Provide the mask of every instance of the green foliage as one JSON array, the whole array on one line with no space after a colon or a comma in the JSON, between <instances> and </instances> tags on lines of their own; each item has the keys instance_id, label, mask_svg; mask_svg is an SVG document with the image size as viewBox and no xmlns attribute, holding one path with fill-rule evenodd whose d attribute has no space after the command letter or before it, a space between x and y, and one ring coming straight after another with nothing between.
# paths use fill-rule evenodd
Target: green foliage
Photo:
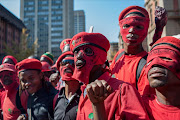
<instances>
[{"instance_id":1,"label":"green foliage","mask_svg":"<svg viewBox=\"0 0 180 120\"><path fill-rule=\"evenodd\" d=\"M4 42L5 49L4 50L4 51L6 55L10 55L14 56L17 60L18 61L20 61L28 57L29 57L29 56L34 54L34 46L36 45L32 45L31 48L26 47L28 46L28 41L31 39L28 39L28 35L23 31L21 35L20 43L16 43L13 39L13 41L10 42L12 43L6 43Z\"/></svg>"}]
</instances>

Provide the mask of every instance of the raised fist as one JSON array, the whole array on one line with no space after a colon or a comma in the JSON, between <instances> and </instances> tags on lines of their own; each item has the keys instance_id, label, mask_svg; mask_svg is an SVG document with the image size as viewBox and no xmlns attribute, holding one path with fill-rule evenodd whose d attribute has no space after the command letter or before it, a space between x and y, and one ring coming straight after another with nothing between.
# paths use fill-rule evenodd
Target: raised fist
<instances>
[{"instance_id":1,"label":"raised fist","mask_svg":"<svg viewBox=\"0 0 180 120\"><path fill-rule=\"evenodd\" d=\"M168 18L166 9L162 7L158 6L156 6L155 11L155 19L156 29L162 30L165 25L167 24L167 20Z\"/></svg>"}]
</instances>

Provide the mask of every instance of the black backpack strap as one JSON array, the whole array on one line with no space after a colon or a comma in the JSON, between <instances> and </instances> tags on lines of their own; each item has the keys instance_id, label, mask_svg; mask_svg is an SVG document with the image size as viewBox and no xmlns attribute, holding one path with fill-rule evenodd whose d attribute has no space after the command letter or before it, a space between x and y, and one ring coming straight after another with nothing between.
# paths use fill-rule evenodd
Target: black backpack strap
<instances>
[{"instance_id":1,"label":"black backpack strap","mask_svg":"<svg viewBox=\"0 0 180 120\"><path fill-rule=\"evenodd\" d=\"M141 58L138 64L136 71L136 86L138 90L137 82L138 84L138 80L140 76L142 70L146 63L147 55L146 55L142 58Z\"/></svg>"},{"instance_id":2,"label":"black backpack strap","mask_svg":"<svg viewBox=\"0 0 180 120\"><path fill-rule=\"evenodd\" d=\"M126 53L123 51L122 52L118 54L115 60L115 64L119 58L124 54Z\"/></svg>"},{"instance_id":3,"label":"black backpack strap","mask_svg":"<svg viewBox=\"0 0 180 120\"><path fill-rule=\"evenodd\" d=\"M21 103L20 97L19 94L19 90L17 90L16 99L16 104L17 108L21 111L21 114L26 114L26 111L23 107Z\"/></svg>"}]
</instances>

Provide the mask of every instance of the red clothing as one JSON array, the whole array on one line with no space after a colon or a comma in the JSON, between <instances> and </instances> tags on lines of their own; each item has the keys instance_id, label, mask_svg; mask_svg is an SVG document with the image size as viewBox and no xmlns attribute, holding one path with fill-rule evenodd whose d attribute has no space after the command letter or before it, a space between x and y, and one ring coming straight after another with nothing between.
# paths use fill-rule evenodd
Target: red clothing
<instances>
[{"instance_id":1,"label":"red clothing","mask_svg":"<svg viewBox=\"0 0 180 120\"><path fill-rule=\"evenodd\" d=\"M3 88L1 88L0 93L0 104L1 102L0 106L1 104L0 109L2 109L4 101L4 99L6 95L6 90Z\"/></svg>"},{"instance_id":2,"label":"red clothing","mask_svg":"<svg viewBox=\"0 0 180 120\"><path fill-rule=\"evenodd\" d=\"M157 101L156 96L152 95L151 97L143 97L143 100L149 116L150 120L180 120L180 106L177 107L168 105L161 104L161 103Z\"/></svg>"},{"instance_id":3,"label":"red clothing","mask_svg":"<svg viewBox=\"0 0 180 120\"><path fill-rule=\"evenodd\" d=\"M144 67L141 72L141 74L138 80L137 86L136 85L136 72L138 65L138 64L142 57L143 57L148 54L146 53L148 52L144 51L136 55L131 55L131 56L123 54L116 62L115 64L115 61L116 57L123 51L125 51L122 49L118 51L114 58L110 67L111 71L112 71L112 75L114 74L116 78L125 82L131 83L134 87L139 87L138 88L138 90L141 95L146 94L145 92L149 92L149 84L147 81L146 85L145 83L146 79L148 81L147 78ZM143 90L146 89L145 91Z\"/></svg>"},{"instance_id":4,"label":"red clothing","mask_svg":"<svg viewBox=\"0 0 180 120\"><path fill-rule=\"evenodd\" d=\"M17 87L14 86L14 91L13 88L9 94L8 92L10 91L7 91L7 93L5 97L3 105L3 110L2 108L3 112L3 119L6 120L16 120L19 116L21 114L20 110L16 107L16 99Z\"/></svg>"},{"instance_id":5,"label":"red clothing","mask_svg":"<svg viewBox=\"0 0 180 120\"><path fill-rule=\"evenodd\" d=\"M113 88L114 92L109 95L105 100L104 102L106 113L108 116L108 120L121 120L119 119L133 120L131 119L137 120L141 119L146 120L144 119L148 120L148 117L139 94L135 88L128 84L114 78L109 77L109 75L106 71L106 73L102 75L99 79L100 80L106 80L109 85ZM93 114L92 105L90 101L87 96L86 94L85 98L83 95L86 85L82 86L82 92L79 103L78 108L77 116L77 120L89 120L93 118Z\"/></svg>"}]
</instances>

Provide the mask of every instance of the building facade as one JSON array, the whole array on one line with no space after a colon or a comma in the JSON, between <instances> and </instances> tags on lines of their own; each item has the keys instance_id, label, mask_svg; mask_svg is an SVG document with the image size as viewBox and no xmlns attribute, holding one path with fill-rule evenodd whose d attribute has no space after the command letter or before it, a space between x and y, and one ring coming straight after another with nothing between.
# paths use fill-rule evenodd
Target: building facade
<instances>
[{"instance_id":1,"label":"building facade","mask_svg":"<svg viewBox=\"0 0 180 120\"><path fill-rule=\"evenodd\" d=\"M74 34L78 34L77 33L85 31L85 14L83 10L76 10L78 11L74 11Z\"/></svg>"},{"instance_id":2,"label":"building facade","mask_svg":"<svg viewBox=\"0 0 180 120\"><path fill-rule=\"evenodd\" d=\"M180 32L180 0L145 0L145 7L149 13L150 19L150 24L148 32L147 40L147 44L149 47L149 45L152 41L153 36L155 31L155 18L154 20L155 16L154 14L155 10L155 7L158 6L164 7L167 11L168 15L168 19L167 24L164 29L162 35L162 37L167 36L171 36L176 35L180 33L179 30ZM151 47L147 48L150 49L150 48Z\"/></svg>"},{"instance_id":3,"label":"building facade","mask_svg":"<svg viewBox=\"0 0 180 120\"><path fill-rule=\"evenodd\" d=\"M54 56L56 61L59 56L61 53L59 46L62 40L66 38L71 38L74 34L74 10L73 12L74 1L72 0L21 0L21 10L20 17L26 26L29 31L29 37L31 37L31 41L29 41L29 45L32 45L35 41L38 43L38 47L35 51L35 56L36 54L39 58L43 53L47 52L51 52Z\"/></svg>"},{"instance_id":4,"label":"building facade","mask_svg":"<svg viewBox=\"0 0 180 120\"><path fill-rule=\"evenodd\" d=\"M120 43L116 42L113 42L115 43L110 43L110 48L108 52L107 58L109 61L113 60L113 59L115 55L118 51L119 49L119 45L118 44Z\"/></svg>"},{"instance_id":5,"label":"building facade","mask_svg":"<svg viewBox=\"0 0 180 120\"><path fill-rule=\"evenodd\" d=\"M8 47L12 48L12 45L17 44L17 47L20 42L21 37L22 29L26 27L25 26L22 21L15 16L13 14L0 4L0 59L1 61L3 56L4 58L5 54L5 50L4 52L5 47L5 43ZM13 52L17 52L19 51L15 51Z\"/></svg>"}]
</instances>

